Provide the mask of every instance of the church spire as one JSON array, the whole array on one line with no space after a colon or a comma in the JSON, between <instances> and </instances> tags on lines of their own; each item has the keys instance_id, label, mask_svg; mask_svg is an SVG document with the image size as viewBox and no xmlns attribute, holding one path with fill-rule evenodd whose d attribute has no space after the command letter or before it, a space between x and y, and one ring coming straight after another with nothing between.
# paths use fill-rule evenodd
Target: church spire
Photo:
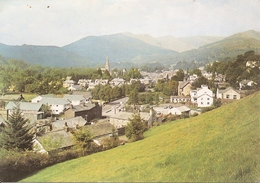
<instances>
[{"instance_id":1,"label":"church spire","mask_svg":"<svg viewBox=\"0 0 260 183\"><path fill-rule=\"evenodd\" d=\"M105 68L108 72L110 72L110 68L109 61L108 57L106 57L106 61Z\"/></svg>"}]
</instances>

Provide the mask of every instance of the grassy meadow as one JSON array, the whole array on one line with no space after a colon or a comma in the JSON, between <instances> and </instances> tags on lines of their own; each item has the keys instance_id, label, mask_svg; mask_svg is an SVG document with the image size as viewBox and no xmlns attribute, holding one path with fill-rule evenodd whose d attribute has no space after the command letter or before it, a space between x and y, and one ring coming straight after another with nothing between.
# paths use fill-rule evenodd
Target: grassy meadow
<instances>
[{"instance_id":1,"label":"grassy meadow","mask_svg":"<svg viewBox=\"0 0 260 183\"><path fill-rule=\"evenodd\" d=\"M260 128L259 118L260 100L260 91L240 100L223 106L219 108L192 118L184 119L168 123L151 129L145 133L145 139L137 142L131 143L106 151L58 164L47 168L21 181L30 182L91 182L104 181L117 182L210 182L253 182L260 181L260 140L259 136Z\"/></svg>"}]
</instances>

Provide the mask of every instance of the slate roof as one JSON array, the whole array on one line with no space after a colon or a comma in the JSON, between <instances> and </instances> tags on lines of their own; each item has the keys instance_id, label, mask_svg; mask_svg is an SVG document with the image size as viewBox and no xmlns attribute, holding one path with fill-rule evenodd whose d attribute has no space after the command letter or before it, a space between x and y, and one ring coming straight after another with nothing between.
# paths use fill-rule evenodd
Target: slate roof
<instances>
[{"instance_id":1,"label":"slate roof","mask_svg":"<svg viewBox=\"0 0 260 183\"><path fill-rule=\"evenodd\" d=\"M191 83L188 81L184 81L186 82L179 81L179 88L183 88L187 85Z\"/></svg>"},{"instance_id":2,"label":"slate roof","mask_svg":"<svg viewBox=\"0 0 260 183\"><path fill-rule=\"evenodd\" d=\"M19 102L18 105L19 103L20 110L25 111L23 110L30 111L39 111L42 105L41 103L37 103L23 102ZM7 110L12 110L15 106L16 108L16 103L12 101L10 101L5 108Z\"/></svg>"},{"instance_id":3,"label":"slate roof","mask_svg":"<svg viewBox=\"0 0 260 183\"><path fill-rule=\"evenodd\" d=\"M95 107L95 104L88 103L88 104L83 105L85 106L79 105L77 105L73 106L72 110L76 112L89 110Z\"/></svg>"},{"instance_id":4,"label":"slate roof","mask_svg":"<svg viewBox=\"0 0 260 183\"><path fill-rule=\"evenodd\" d=\"M217 92L222 94L230 90L232 90L239 94L239 92L235 90L231 87L229 87L223 90L217 90L219 91Z\"/></svg>"},{"instance_id":5,"label":"slate roof","mask_svg":"<svg viewBox=\"0 0 260 183\"><path fill-rule=\"evenodd\" d=\"M133 114L135 113L125 112L117 112L119 113L110 116L110 118L122 119L125 120L131 119L133 118ZM140 112L140 116L143 120L148 121L150 117L150 113Z\"/></svg>"},{"instance_id":6,"label":"slate roof","mask_svg":"<svg viewBox=\"0 0 260 183\"><path fill-rule=\"evenodd\" d=\"M74 95L66 94L62 97L65 99L67 99L71 101L80 101L85 99L83 95Z\"/></svg>"},{"instance_id":7,"label":"slate roof","mask_svg":"<svg viewBox=\"0 0 260 183\"><path fill-rule=\"evenodd\" d=\"M101 122L97 123L90 125L84 127L90 131L90 133L95 137L93 138L100 136L110 134L112 133L112 129L115 127L113 125L107 122Z\"/></svg>"},{"instance_id":8,"label":"slate roof","mask_svg":"<svg viewBox=\"0 0 260 183\"><path fill-rule=\"evenodd\" d=\"M92 97L92 96L91 92L75 91L73 91L72 95L82 95L87 99L91 97Z\"/></svg>"},{"instance_id":9,"label":"slate roof","mask_svg":"<svg viewBox=\"0 0 260 183\"><path fill-rule=\"evenodd\" d=\"M80 127L85 125L86 124L86 120L85 120L80 116L76 116L78 117L68 119L60 120L56 121L52 123L53 129L54 130L59 130L63 129L65 122L67 122L68 126L68 127L73 128L77 127L76 126L77 123Z\"/></svg>"},{"instance_id":10,"label":"slate roof","mask_svg":"<svg viewBox=\"0 0 260 183\"><path fill-rule=\"evenodd\" d=\"M45 97L47 98L43 98L39 103L43 104L54 105L63 105L70 104L70 103L67 99L61 98L53 98Z\"/></svg>"},{"instance_id":11,"label":"slate roof","mask_svg":"<svg viewBox=\"0 0 260 183\"><path fill-rule=\"evenodd\" d=\"M61 144L57 143L60 145L57 147L57 149L62 148L69 147L73 145L74 145L73 136L70 132L65 132L63 129L61 130L48 132L43 134L42 136L37 137L37 139L43 146L44 149L45 148L47 147L44 147L44 143L43 145L42 142L44 138L48 138L50 135L54 141L55 140L59 141L61 138Z\"/></svg>"}]
</instances>

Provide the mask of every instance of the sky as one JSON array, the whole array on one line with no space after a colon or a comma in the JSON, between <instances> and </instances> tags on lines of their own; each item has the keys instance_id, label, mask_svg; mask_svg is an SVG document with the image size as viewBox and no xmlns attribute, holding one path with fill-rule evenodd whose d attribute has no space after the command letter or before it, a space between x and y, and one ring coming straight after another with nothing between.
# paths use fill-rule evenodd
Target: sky
<instances>
[{"instance_id":1,"label":"sky","mask_svg":"<svg viewBox=\"0 0 260 183\"><path fill-rule=\"evenodd\" d=\"M160 37L168 35L176 37L183 37L200 35L213 36L229 36L239 32L250 30L260 31L260 0L0 0L0 43L11 45L48 45L63 46L69 44L87 36L97 36L128 32L135 34L148 34L154 37Z\"/></svg>"}]
</instances>

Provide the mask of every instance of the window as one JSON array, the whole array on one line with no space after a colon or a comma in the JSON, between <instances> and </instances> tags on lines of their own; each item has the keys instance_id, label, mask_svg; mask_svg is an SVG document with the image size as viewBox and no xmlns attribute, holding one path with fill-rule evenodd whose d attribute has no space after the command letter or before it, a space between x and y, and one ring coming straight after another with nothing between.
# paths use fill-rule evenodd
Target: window
<instances>
[{"instance_id":1,"label":"window","mask_svg":"<svg viewBox=\"0 0 260 183\"><path fill-rule=\"evenodd\" d=\"M233 99L237 99L237 95L233 95Z\"/></svg>"},{"instance_id":2,"label":"window","mask_svg":"<svg viewBox=\"0 0 260 183\"><path fill-rule=\"evenodd\" d=\"M209 102L207 102L207 105L209 105Z\"/></svg>"},{"instance_id":3,"label":"window","mask_svg":"<svg viewBox=\"0 0 260 183\"><path fill-rule=\"evenodd\" d=\"M200 103L203 105L203 102Z\"/></svg>"},{"instance_id":4,"label":"window","mask_svg":"<svg viewBox=\"0 0 260 183\"><path fill-rule=\"evenodd\" d=\"M228 99L231 97L227 94L226 97Z\"/></svg>"},{"instance_id":5,"label":"window","mask_svg":"<svg viewBox=\"0 0 260 183\"><path fill-rule=\"evenodd\" d=\"M208 97L207 100L210 100Z\"/></svg>"},{"instance_id":6,"label":"window","mask_svg":"<svg viewBox=\"0 0 260 183\"><path fill-rule=\"evenodd\" d=\"M58 105L55 106L58 107Z\"/></svg>"}]
</instances>

